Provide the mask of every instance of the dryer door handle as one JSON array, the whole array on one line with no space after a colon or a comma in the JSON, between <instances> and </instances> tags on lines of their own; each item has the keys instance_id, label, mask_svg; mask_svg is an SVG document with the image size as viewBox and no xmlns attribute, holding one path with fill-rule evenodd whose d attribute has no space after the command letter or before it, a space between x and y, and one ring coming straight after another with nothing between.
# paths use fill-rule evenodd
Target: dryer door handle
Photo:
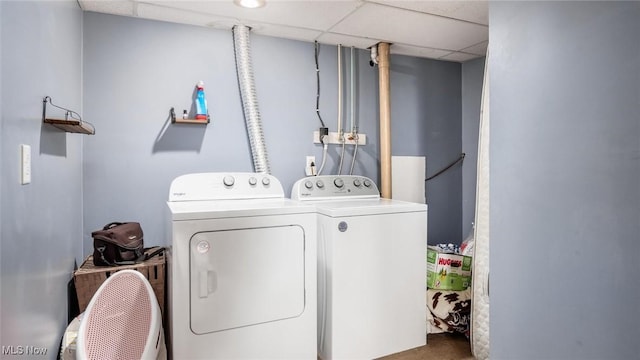
<instances>
[{"instance_id":1,"label":"dryer door handle","mask_svg":"<svg viewBox=\"0 0 640 360\"><path fill-rule=\"evenodd\" d=\"M199 298L206 298L212 293L216 290L217 284L217 272L210 270L200 270L199 273Z\"/></svg>"}]
</instances>

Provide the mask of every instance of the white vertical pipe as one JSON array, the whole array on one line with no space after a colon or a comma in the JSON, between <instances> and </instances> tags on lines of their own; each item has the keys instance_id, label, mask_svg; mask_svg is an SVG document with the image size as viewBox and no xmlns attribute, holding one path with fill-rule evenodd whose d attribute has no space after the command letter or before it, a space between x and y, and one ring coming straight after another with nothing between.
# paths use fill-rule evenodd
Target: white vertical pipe
<instances>
[{"instance_id":1,"label":"white vertical pipe","mask_svg":"<svg viewBox=\"0 0 640 360\"><path fill-rule=\"evenodd\" d=\"M343 81L342 58L342 46L343 45L339 44L337 54L338 52L338 132L339 138L342 142L342 148L339 165L338 171L338 175L341 175L344 157L345 145L344 129L343 128L342 119L343 107L342 109L343 93L342 94L343 86Z\"/></svg>"},{"instance_id":2,"label":"white vertical pipe","mask_svg":"<svg viewBox=\"0 0 640 360\"><path fill-rule=\"evenodd\" d=\"M338 44L337 50L338 64L338 105L337 130L341 139L343 135L342 112L343 112L342 105L342 96L343 98L342 89L343 85L342 82L343 78L342 77L342 45Z\"/></svg>"},{"instance_id":3,"label":"white vertical pipe","mask_svg":"<svg viewBox=\"0 0 640 360\"><path fill-rule=\"evenodd\" d=\"M350 102L351 108L350 114L351 122L351 134L355 140L355 144L352 159L349 175L352 175L354 168L357 156L358 148L358 128L356 118L356 77L355 48L351 46L351 51L350 58L351 62L350 81L351 98Z\"/></svg>"},{"instance_id":4,"label":"white vertical pipe","mask_svg":"<svg viewBox=\"0 0 640 360\"><path fill-rule=\"evenodd\" d=\"M350 125L350 130L354 137L356 132L357 134L357 129L355 111L356 110L355 103L356 94L355 91L355 57L354 53L355 48L351 46L350 53L350 120L351 124Z\"/></svg>"}]
</instances>

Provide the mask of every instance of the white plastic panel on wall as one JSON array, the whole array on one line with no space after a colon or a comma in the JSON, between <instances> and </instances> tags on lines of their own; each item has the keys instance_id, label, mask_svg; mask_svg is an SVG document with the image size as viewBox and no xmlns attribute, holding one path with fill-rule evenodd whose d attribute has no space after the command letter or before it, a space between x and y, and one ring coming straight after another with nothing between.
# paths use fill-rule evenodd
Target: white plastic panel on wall
<instances>
[{"instance_id":1,"label":"white plastic panel on wall","mask_svg":"<svg viewBox=\"0 0 640 360\"><path fill-rule=\"evenodd\" d=\"M392 156L392 199L420 203L426 203L425 192L425 182L426 160L424 156Z\"/></svg>"}]
</instances>

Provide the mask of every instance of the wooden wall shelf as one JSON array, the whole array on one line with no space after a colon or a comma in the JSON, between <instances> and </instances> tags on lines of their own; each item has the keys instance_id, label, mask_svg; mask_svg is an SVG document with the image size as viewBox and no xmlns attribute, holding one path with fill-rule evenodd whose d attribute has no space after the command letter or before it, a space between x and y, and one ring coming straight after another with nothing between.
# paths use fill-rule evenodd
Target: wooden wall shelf
<instances>
[{"instance_id":1,"label":"wooden wall shelf","mask_svg":"<svg viewBox=\"0 0 640 360\"><path fill-rule=\"evenodd\" d=\"M170 110L170 115L171 121L172 123L193 124L201 124L206 125L210 122L210 118L209 114L207 114L207 118L206 120L198 119L185 119L176 117L175 110L173 107Z\"/></svg>"},{"instance_id":2,"label":"wooden wall shelf","mask_svg":"<svg viewBox=\"0 0 640 360\"><path fill-rule=\"evenodd\" d=\"M53 119L45 118L43 122L50 124L59 129L71 133L78 133L90 135L95 135L95 129L87 124L81 121L77 120L73 120Z\"/></svg>"},{"instance_id":3,"label":"wooden wall shelf","mask_svg":"<svg viewBox=\"0 0 640 360\"><path fill-rule=\"evenodd\" d=\"M66 132L73 133L78 133L90 135L95 135L95 128L89 123L83 122L79 114L71 110L53 104L49 96L45 96L43 100L43 111L42 118L44 123L50 124L55 127ZM46 110L47 102L55 107L65 111L65 119L55 119L46 117ZM73 116L74 114L78 117L77 118Z\"/></svg>"}]
</instances>

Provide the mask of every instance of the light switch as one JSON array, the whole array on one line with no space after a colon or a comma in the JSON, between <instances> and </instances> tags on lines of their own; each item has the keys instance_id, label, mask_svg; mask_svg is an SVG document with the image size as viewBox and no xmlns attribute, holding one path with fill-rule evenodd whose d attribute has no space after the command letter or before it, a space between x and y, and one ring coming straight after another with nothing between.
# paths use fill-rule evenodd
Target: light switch
<instances>
[{"instance_id":1,"label":"light switch","mask_svg":"<svg viewBox=\"0 0 640 360\"><path fill-rule=\"evenodd\" d=\"M31 147L28 145L22 144L20 145L21 153L21 184L23 185L31 183Z\"/></svg>"}]
</instances>

